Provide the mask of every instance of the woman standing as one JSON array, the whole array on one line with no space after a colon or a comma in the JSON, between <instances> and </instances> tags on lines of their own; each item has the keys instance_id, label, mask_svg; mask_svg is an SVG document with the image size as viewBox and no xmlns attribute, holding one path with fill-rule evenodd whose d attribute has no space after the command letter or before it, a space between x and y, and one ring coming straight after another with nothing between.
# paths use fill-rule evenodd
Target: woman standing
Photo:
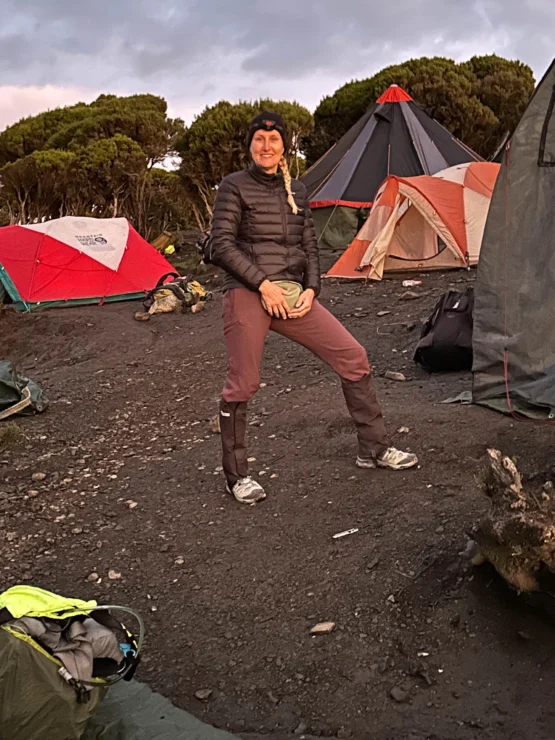
<instances>
[{"instance_id":1,"label":"woman standing","mask_svg":"<svg viewBox=\"0 0 555 740\"><path fill-rule=\"evenodd\" d=\"M279 114L264 111L253 119L249 128L248 145L252 160L251 168L225 177L217 190L208 249L210 261L224 270L224 331L227 350L228 368L220 409L220 420L224 470L228 490L239 502L251 504L263 500L266 495L262 487L248 475L246 446L247 404L259 388L259 371L266 335L272 330L304 346L329 365L340 377L346 404L357 429L358 451L356 465L362 468L382 467L398 470L416 466L417 456L388 446L382 413L372 384L366 351L335 318L316 299L320 290L320 272L317 239L304 185L291 178L284 155L287 148L287 129Z\"/></svg>"}]
</instances>

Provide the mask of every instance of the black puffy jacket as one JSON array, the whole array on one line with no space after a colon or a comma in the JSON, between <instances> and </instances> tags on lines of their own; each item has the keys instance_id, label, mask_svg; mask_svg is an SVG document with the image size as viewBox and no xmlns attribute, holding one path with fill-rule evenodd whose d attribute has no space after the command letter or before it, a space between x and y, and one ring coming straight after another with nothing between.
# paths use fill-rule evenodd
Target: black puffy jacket
<instances>
[{"instance_id":1,"label":"black puffy jacket","mask_svg":"<svg viewBox=\"0 0 555 740\"><path fill-rule=\"evenodd\" d=\"M225 270L224 289L244 286L256 291L264 280L289 280L301 283L305 289L312 288L318 295L320 288L320 272L317 240L304 184L292 179L292 191L299 210L295 215L288 203L282 174L269 175L253 164L248 170L232 174L222 181L217 191L212 220L209 247L210 261Z\"/></svg>"}]
</instances>

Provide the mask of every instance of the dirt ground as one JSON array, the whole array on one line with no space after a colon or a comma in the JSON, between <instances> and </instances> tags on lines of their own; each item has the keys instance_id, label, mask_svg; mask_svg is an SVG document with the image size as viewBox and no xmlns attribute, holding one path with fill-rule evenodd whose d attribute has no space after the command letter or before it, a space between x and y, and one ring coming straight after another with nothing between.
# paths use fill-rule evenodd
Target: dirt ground
<instances>
[{"instance_id":1,"label":"dirt ground","mask_svg":"<svg viewBox=\"0 0 555 740\"><path fill-rule=\"evenodd\" d=\"M527 479L540 483L553 476L553 427L516 422L483 409L439 402L471 387L470 375L429 376L414 366L411 357L421 322L450 283L463 288L473 274L424 275L418 298L404 301L398 279L370 285L326 282L323 300L368 349L393 442L420 454L421 468L407 472L363 471L354 468L355 438L335 375L304 350L273 335L268 340L260 392L252 404L250 447L253 471L267 487L268 499L257 507L239 506L223 492L218 437L210 429L225 369L221 327L221 294L199 315L164 315L142 324L133 320L136 303L46 311L29 316L0 313L1 353L43 386L53 402L46 414L19 419L24 441L0 451L1 588L24 581L69 595L134 606L146 617L147 642L139 677L199 718L243 736L353 738L357 740L552 740L555 735L553 624L543 610L534 610L502 585L487 566L473 569L464 553L470 529L488 506L475 481L489 445L515 456ZM310 629L321 620L337 623L333 633L311 638ZM406 383L384 380L387 369L405 373ZM201 688L213 692L205 702L194 697ZM338 540L332 535L352 528L359 531ZM107 576L111 569L122 574L116 581Z\"/></svg>"}]
</instances>

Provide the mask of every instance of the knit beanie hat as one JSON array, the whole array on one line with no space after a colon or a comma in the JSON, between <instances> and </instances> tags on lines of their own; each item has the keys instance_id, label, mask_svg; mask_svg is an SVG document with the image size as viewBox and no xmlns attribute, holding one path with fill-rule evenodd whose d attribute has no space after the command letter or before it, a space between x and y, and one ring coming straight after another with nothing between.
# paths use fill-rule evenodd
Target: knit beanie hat
<instances>
[{"instance_id":1,"label":"knit beanie hat","mask_svg":"<svg viewBox=\"0 0 555 740\"><path fill-rule=\"evenodd\" d=\"M288 134L286 125L282 117L276 113L267 111L263 111L252 119L249 125L247 143L247 147L250 148L254 134L259 130L271 131L276 130L281 136L285 149L287 149Z\"/></svg>"}]
</instances>

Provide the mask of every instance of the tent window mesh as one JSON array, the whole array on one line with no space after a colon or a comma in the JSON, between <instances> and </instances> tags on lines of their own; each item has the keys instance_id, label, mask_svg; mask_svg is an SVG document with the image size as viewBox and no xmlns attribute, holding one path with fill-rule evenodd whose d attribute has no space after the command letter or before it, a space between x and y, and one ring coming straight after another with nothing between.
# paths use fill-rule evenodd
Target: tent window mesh
<instances>
[{"instance_id":1,"label":"tent window mesh","mask_svg":"<svg viewBox=\"0 0 555 740\"><path fill-rule=\"evenodd\" d=\"M555 86L554 86L543 127L540 142L540 148L538 164L543 167L555 167Z\"/></svg>"}]
</instances>

